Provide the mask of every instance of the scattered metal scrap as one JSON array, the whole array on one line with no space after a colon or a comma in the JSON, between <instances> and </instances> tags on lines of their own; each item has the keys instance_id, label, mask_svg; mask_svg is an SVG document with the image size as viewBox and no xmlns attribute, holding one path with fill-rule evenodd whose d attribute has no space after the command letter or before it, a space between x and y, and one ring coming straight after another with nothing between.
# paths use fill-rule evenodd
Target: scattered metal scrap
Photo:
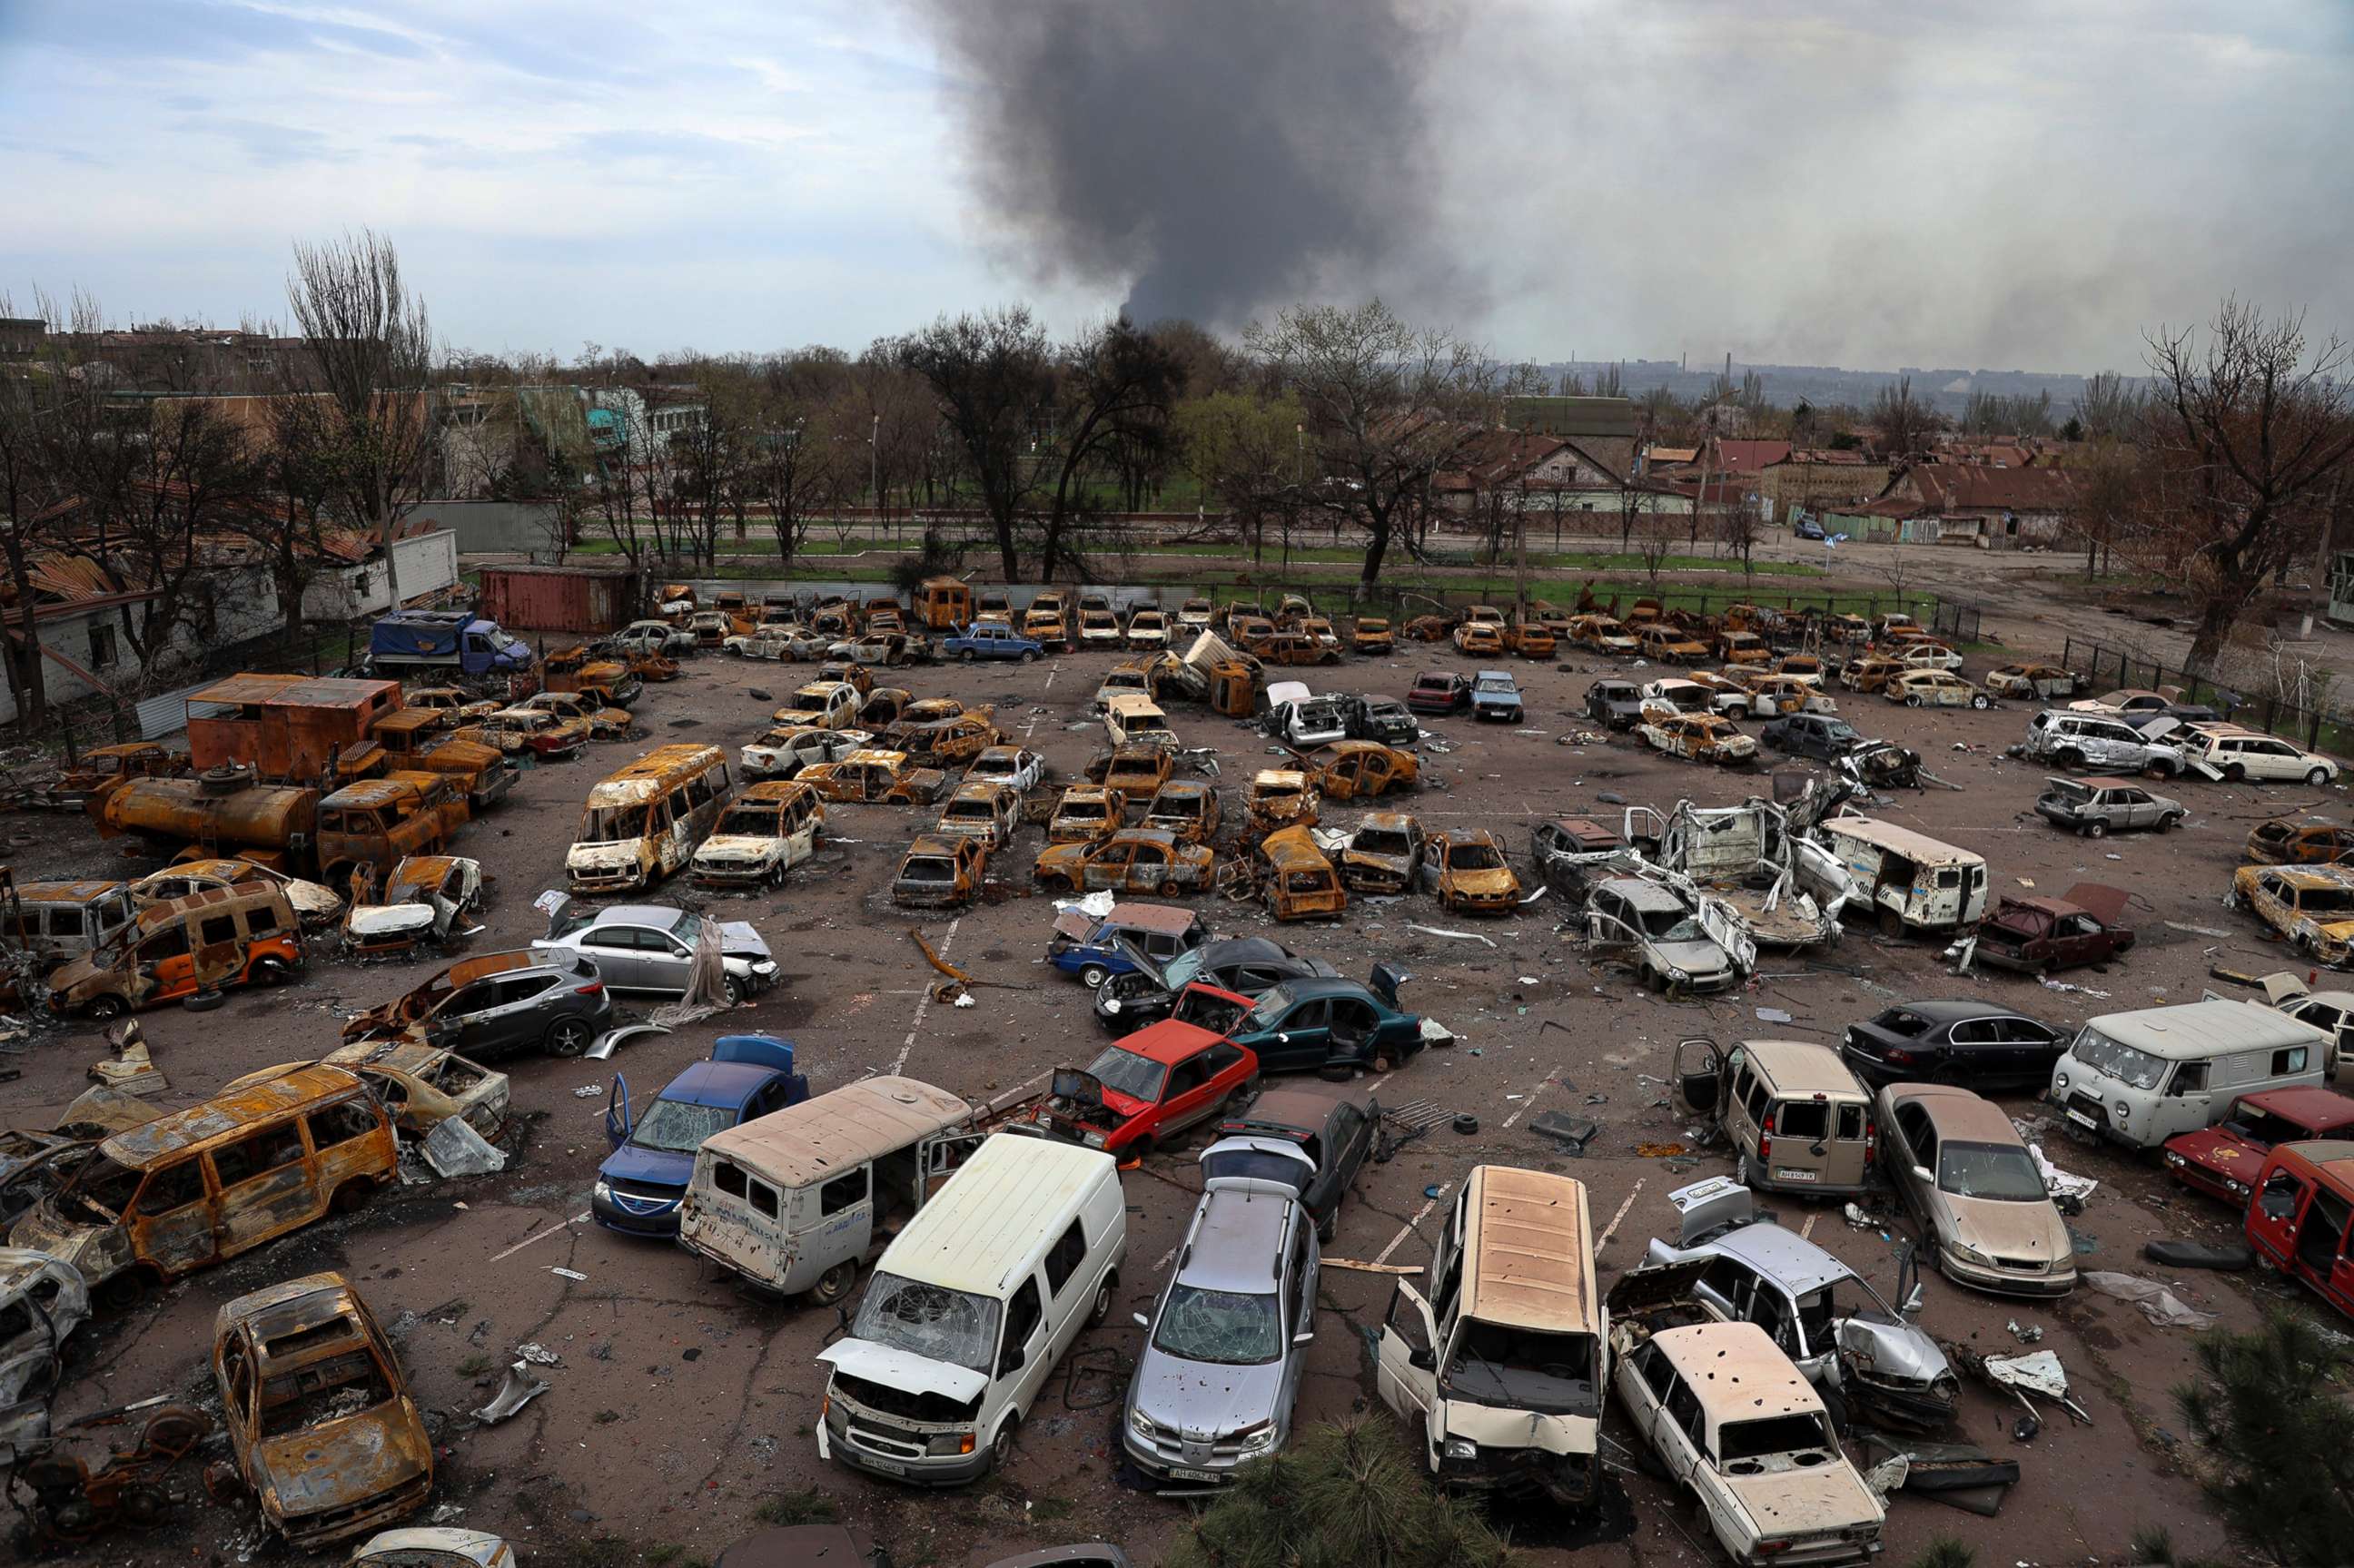
<instances>
[{"instance_id":1,"label":"scattered metal scrap","mask_svg":"<svg viewBox=\"0 0 2354 1568\"><path fill-rule=\"evenodd\" d=\"M1492 950L1499 946L1493 939L1480 933L1447 929L1410 923L1406 929L1419 933L1448 939L1475 940L1481 942Z\"/></svg>"},{"instance_id":2,"label":"scattered metal scrap","mask_svg":"<svg viewBox=\"0 0 2354 1568\"><path fill-rule=\"evenodd\" d=\"M511 1418L534 1399L548 1391L552 1385L534 1374L527 1361L518 1360L511 1363L501 1387L486 1404L472 1411L473 1417L486 1425L498 1425Z\"/></svg>"},{"instance_id":3,"label":"scattered metal scrap","mask_svg":"<svg viewBox=\"0 0 2354 1568\"><path fill-rule=\"evenodd\" d=\"M166 1404L146 1418L135 1446L113 1451L96 1471L80 1457L60 1451L55 1437L17 1465L9 1480L9 1495L38 1544L62 1546L81 1545L117 1522L152 1528L196 1495L169 1474L212 1430L212 1423L200 1411ZM122 1424L131 1413L157 1404L153 1399L82 1418L65 1430L73 1431Z\"/></svg>"},{"instance_id":4,"label":"scattered metal scrap","mask_svg":"<svg viewBox=\"0 0 2354 1568\"><path fill-rule=\"evenodd\" d=\"M1034 989L1027 983L996 981L978 979L941 958L917 927L907 927L907 934L917 946L932 967L947 979L934 984L930 995L936 1003L959 1005L970 989L981 987L1023 991Z\"/></svg>"}]
</instances>

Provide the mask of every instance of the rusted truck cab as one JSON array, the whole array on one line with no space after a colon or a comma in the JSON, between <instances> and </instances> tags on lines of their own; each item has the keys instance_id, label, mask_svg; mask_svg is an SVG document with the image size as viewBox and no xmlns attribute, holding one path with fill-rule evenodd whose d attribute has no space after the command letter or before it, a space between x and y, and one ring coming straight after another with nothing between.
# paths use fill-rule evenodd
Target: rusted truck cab
<instances>
[{"instance_id":1,"label":"rusted truck cab","mask_svg":"<svg viewBox=\"0 0 2354 1568\"><path fill-rule=\"evenodd\" d=\"M401 771L346 786L319 802L315 853L323 882L339 891L347 889L353 872L365 864L386 875L406 856L439 853L470 816L461 783L441 773Z\"/></svg>"},{"instance_id":2,"label":"rusted truck cab","mask_svg":"<svg viewBox=\"0 0 2354 1568\"><path fill-rule=\"evenodd\" d=\"M75 1266L103 1304L120 1310L138 1301L152 1287L243 1253L335 1211L348 1210L396 1177L398 1156L393 1123L360 1077L340 1067L313 1064L234 1091L108 1138L66 1185L20 1217L9 1233L9 1245L48 1254Z\"/></svg>"},{"instance_id":3,"label":"rusted truck cab","mask_svg":"<svg viewBox=\"0 0 2354 1568\"><path fill-rule=\"evenodd\" d=\"M441 774L454 779L464 791L471 814L478 814L510 794L520 777L519 768L497 748L458 738L451 731L449 715L430 709L407 707L379 719L374 734L385 755L387 767L397 771Z\"/></svg>"}]
</instances>

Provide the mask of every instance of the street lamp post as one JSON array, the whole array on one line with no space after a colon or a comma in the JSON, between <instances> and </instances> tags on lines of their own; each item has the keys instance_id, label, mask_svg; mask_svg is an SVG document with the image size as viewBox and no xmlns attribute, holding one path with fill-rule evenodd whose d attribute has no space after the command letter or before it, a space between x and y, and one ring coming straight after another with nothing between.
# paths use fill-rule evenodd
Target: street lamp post
<instances>
[{"instance_id":1,"label":"street lamp post","mask_svg":"<svg viewBox=\"0 0 2354 1568\"><path fill-rule=\"evenodd\" d=\"M870 427L870 490L875 513L879 519L883 508L879 482L879 411L872 416Z\"/></svg>"}]
</instances>

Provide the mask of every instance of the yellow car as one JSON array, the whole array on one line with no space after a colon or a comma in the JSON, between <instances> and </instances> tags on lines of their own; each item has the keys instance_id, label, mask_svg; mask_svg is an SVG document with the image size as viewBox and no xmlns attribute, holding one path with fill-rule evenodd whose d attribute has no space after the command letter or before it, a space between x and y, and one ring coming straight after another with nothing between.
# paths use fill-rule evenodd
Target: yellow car
<instances>
[{"instance_id":1,"label":"yellow car","mask_svg":"<svg viewBox=\"0 0 2354 1568\"><path fill-rule=\"evenodd\" d=\"M1641 725L1637 731L1649 747L1671 756L1727 766L1745 766L1754 761L1757 751L1755 739L1738 731L1727 719L1708 714L1678 714Z\"/></svg>"},{"instance_id":2,"label":"yellow car","mask_svg":"<svg viewBox=\"0 0 2354 1568\"><path fill-rule=\"evenodd\" d=\"M1485 831L1431 832L1426 842L1424 866L1441 906L1450 910L1502 913L1518 907L1522 887L1494 834Z\"/></svg>"},{"instance_id":3,"label":"yellow car","mask_svg":"<svg viewBox=\"0 0 2354 1568\"><path fill-rule=\"evenodd\" d=\"M1466 655L1500 655L1504 651L1503 629L1500 624L1485 621L1467 621L1456 628L1453 636L1454 645Z\"/></svg>"},{"instance_id":4,"label":"yellow car","mask_svg":"<svg viewBox=\"0 0 2354 1568\"><path fill-rule=\"evenodd\" d=\"M2269 928L2290 942L2306 959L2337 966L2347 964L2354 939L2354 867L2328 864L2296 866L2243 866L2235 871L2227 906L2252 911Z\"/></svg>"}]
</instances>

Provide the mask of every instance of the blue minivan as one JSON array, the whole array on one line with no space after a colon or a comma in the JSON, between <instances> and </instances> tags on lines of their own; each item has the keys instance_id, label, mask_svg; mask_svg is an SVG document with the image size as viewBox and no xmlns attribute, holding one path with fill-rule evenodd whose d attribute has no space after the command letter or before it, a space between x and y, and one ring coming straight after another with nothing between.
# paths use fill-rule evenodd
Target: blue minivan
<instances>
[{"instance_id":1,"label":"blue minivan","mask_svg":"<svg viewBox=\"0 0 2354 1568\"><path fill-rule=\"evenodd\" d=\"M653 1099L634 1112L625 1077L616 1074L610 1092L605 1125L611 1151L600 1166L592 1190L591 1213L597 1223L618 1232L652 1236L676 1236L680 1209L702 1141L716 1133L808 1099L808 1078L794 1070L795 1046L790 1041L750 1034L724 1036L715 1042L710 1058L689 1065Z\"/></svg>"}]
</instances>

